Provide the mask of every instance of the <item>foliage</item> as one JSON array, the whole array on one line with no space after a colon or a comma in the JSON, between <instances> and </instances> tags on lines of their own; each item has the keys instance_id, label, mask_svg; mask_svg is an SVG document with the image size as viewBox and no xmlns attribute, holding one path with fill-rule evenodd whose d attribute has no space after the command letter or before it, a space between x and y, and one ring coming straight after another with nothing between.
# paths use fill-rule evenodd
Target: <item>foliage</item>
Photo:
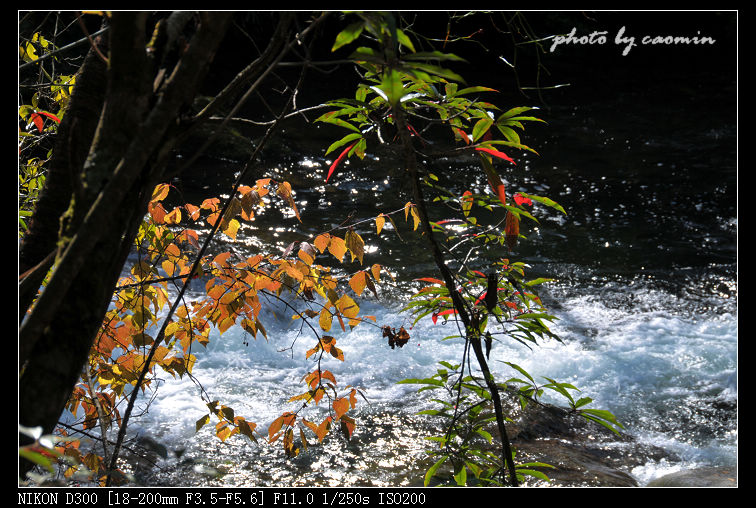
<instances>
[{"instance_id":1,"label":"foliage","mask_svg":"<svg viewBox=\"0 0 756 508\"><path fill-rule=\"evenodd\" d=\"M446 398L433 399L441 408L421 412L449 420L446 434L430 437L434 462L425 475L425 483L449 464L456 484L505 485L504 469L511 463L510 483L515 485L527 475L543 478L539 463L513 464L515 455L502 431L503 452L497 451L489 425L503 426L498 390L516 393L523 407L547 390L562 394L575 412L615 430L620 425L609 412L586 408L591 398L573 399L574 386L549 379L542 387L517 364L508 363L520 376L496 383L486 365L497 341L512 340L530 347L545 339L560 340L549 328L554 319L535 292L547 279L527 280L523 263L508 259L523 235L522 219L538 222L531 209L539 204L564 213L550 198L524 193L509 195L497 164L517 164L504 150L535 151L520 140L526 124L544 121L532 115L533 106L502 109L485 99L497 91L486 86L467 86L460 75L440 64L464 62L455 55L424 47L425 41L390 14L354 13L351 22L336 36L332 51L345 50L359 42L349 58L359 67L362 76L353 97L327 102L328 109L317 121L346 128L347 134L330 144L324 154L336 155L324 179L339 178L338 169L349 157L365 158L369 143L395 144L404 156L415 192L403 207L313 234L291 244L282 254L240 255L233 245L242 230L276 199L301 222L292 184L270 178L246 179L244 172L227 198L209 197L200 203L188 203L168 180L155 186L133 243L134 260L124 268L95 341L66 409L79 418L75 426L86 432L99 430L103 453L81 450L80 441L61 428L56 442L35 438L35 443L19 452L49 470L53 459L63 458L65 479L86 472L101 486L129 479L111 468L119 452L108 448L110 430L125 431L136 394L152 389L160 372L193 379L208 412L195 422L196 432L209 426L217 438L224 442L238 435L253 442L280 443L286 457L294 457L313 443L322 443L335 428L348 440L357 427L356 408L364 388L339 384L338 363L348 361L333 335L363 325L374 326L395 348L409 341L408 331L391 323L380 326L374 316L362 315L358 299L367 291L374 294L386 268L369 261L357 224L374 220L377 235L384 233L385 222L401 216L432 245L439 271L417 280L423 284L408 299L405 310L417 321L424 318L457 322L463 345L461 362L445 362L432 377L402 381L422 385L421 390L442 389ZM305 355L312 368L301 378L302 391L289 395L287 408L261 433L258 424L206 392L192 373L198 355L210 341L212 329L221 334L238 325L253 339L268 340L263 310L271 302L285 305L311 341ZM25 127L20 133L20 154L54 136L75 83L73 76L48 76L49 82L18 111ZM431 221L413 162L416 157L435 158L451 154L466 155L478 162L489 186L488 192L444 188L443 175L423 172L422 183L446 215ZM35 198L44 181L44 159L30 157L20 164L20 223L33 214ZM20 47L20 56L27 62L53 47L37 33ZM488 267L473 266L454 252L475 245L495 259ZM440 126L451 148L437 149L426 143L425 133ZM188 302L183 291L191 280L202 288L201 295ZM453 277L438 245L456 264ZM223 247L207 250L218 235L223 235ZM470 367L471 347L478 361L478 372ZM344 270L343 276L330 267L335 259ZM306 407L318 407L320 412L303 414ZM495 219L488 224L478 212Z\"/></svg>"},{"instance_id":2,"label":"foliage","mask_svg":"<svg viewBox=\"0 0 756 508\"><path fill-rule=\"evenodd\" d=\"M27 102L19 105L19 237L23 235L28 228L26 223L33 213L39 193L44 185L46 174L45 164L50 158L52 147L50 140L54 137L69 101L75 81L75 75L51 74L41 65L36 90ZM19 57L25 62L32 62L56 49L55 45L38 32L35 32L30 39L19 46Z\"/></svg>"},{"instance_id":3,"label":"foliage","mask_svg":"<svg viewBox=\"0 0 756 508\"><path fill-rule=\"evenodd\" d=\"M452 245L444 250L453 257L453 251L464 243L495 255L503 248L512 253L522 235L520 225L522 218L538 222L529 210L535 202L565 213L564 209L549 198L520 192L510 198L494 163L501 160L516 166L516 161L500 149L534 150L521 142L520 133L527 122L544 122L529 113L534 107L514 107L504 111L480 97L497 91L483 86L466 86L462 77L438 64L461 61L456 55L434 51L416 51L412 34L401 29L393 16L378 13L358 14L359 20L349 25L336 38L333 50L356 41L365 33L378 47L357 46L350 56L364 70L353 98L329 102L333 108L317 120L345 128L350 132L329 146L326 153L342 150L329 169L326 180L331 179L345 158L355 156L364 159L369 135L382 143L389 139L385 132L393 126L394 140L403 149L410 179L420 180L416 156L432 159L442 154L430 150L421 134L437 124L446 128L449 138L465 145L451 151L475 154L490 187L490 193L456 192L444 188L438 175L428 172L422 175L422 183L436 194L434 199L456 213L437 220L428 219L423 194L417 186L413 201L404 206L406 216L412 215L415 229L425 222L421 230L428 240L443 278L421 277L418 281L426 283L413 295L405 308L417 321L425 317L456 321L461 332L454 337L464 341L462 362L454 365L446 362L431 378L403 380L423 385L421 389L445 389L447 399L433 399L442 409L420 412L449 419L446 435L429 438L438 445L429 453L439 457L425 475L425 485L449 458L453 464L453 475L457 485L469 484L468 470L476 484L503 485L505 464L509 465L510 484L517 485L525 475L547 478L533 466L548 467L539 463L513 465L514 452L509 449L498 392L516 388L523 406L529 400L537 400L545 387L567 398L572 410L615 431L620 425L608 411L581 408L592 401L587 396L575 401L569 391L576 387L549 379L549 383L539 388L525 370L509 363L529 381L513 378L497 386L487 365L494 342L509 339L530 347L542 339L559 339L548 326L556 318L548 313L534 289L548 279L526 280L524 264L499 255L485 274L467 262L471 248L463 261L454 257L454 276L440 248L441 241ZM481 438L490 445L493 439L486 426L497 422L502 442L502 453L484 449L474 438ZM487 224L477 218L476 209L490 211L497 222ZM473 350L481 373L464 372ZM485 343L485 358L480 343Z\"/></svg>"}]
</instances>

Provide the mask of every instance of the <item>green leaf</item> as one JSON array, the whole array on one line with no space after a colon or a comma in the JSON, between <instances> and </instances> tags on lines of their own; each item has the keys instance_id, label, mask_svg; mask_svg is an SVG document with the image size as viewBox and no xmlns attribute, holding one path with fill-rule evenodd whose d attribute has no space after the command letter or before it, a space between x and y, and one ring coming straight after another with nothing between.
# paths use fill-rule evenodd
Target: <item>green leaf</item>
<instances>
[{"instance_id":1,"label":"green leaf","mask_svg":"<svg viewBox=\"0 0 756 508\"><path fill-rule=\"evenodd\" d=\"M319 117L314 121L319 121L329 123L343 127L357 132L361 134L361 132L359 128L337 117L337 111L332 111Z\"/></svg>"},{"instance_id":2,"label":"green leaf","mask_svg":"<svg viewBox=\"0 0 756 508\"><path fill-rule=\"evenodd\" d=\"M532 286L542 284L544 283L553 281L555 279L545 278L537 278L527 282L526 281L524 285L529 287Z\"/></svg>"},{"instance_id":3,"label":"green leaf","mask_svg":"<svg viewBox=\"0 0 756 508\"><path fill-rule=\"evenodd\" d=\"M509 362L503 362L516 370L525 376L528 380L535 385L536 384L534 379L530 376L530 374L521 367L513 363Z\"/></svg>"},{"instance_id":4,"label":"green leaf","mask_svg":"<svg viewBox=\"0 0 756 508\"><path fill-rule=\"evenodd\" d=\"M465 486L467 477L466 466L463 465L461 470L455 475L454 474L454 478L458 486Z\"/></svg>"},{"instance_id":5,"label":"green leaf","mask_svg":"<svg viewBox=\"0 0 756 508\"><path fill-rule=\"evenodd\" d=\"M594 409L583 409L578 412L584 417L592 420L603 425L619 435L619 432L611 425L621 428L625 427L617 421L615 416L610 412L606 410Z\"/></svg>"},{"instance_id":6,"label":"green leaf","mask_svg":"<svg viewBox=\"0 0 756 508\"><path fill-rule=\"evenodd\" d=\"M463 89L456 92L456 96L480 92L497 92L497 90L488 87L480 86L475 86L469 87Z\"/></svg>"},{"instance_id":7,"label":"green leaf","mask_svg":"<svg viewBox=\"0 0 756 508\"><path fill-rule=\"evenodd\" d=\"M405 379L397 382L397 384L425 384L437 386L443 386L443 382L439 380L431 378L422 379L414 378L408 378L410 379Z\"/></svg>"},{"instance_id":8,"label":"green leaf","mask_svg":"<svg viewBox=\"0 0 756 508\"><path fill-rule=\"evenodd\" d=\"M409 38L401 29L397 29L396 32L397 41L403 46L407 47L410 51L415 52L414 46Z\"/></svg>"},{"instance_id":9,"label":"green leaf","mask_svg":"<svg viewBox=\"0 0 756 508\"><path fill-rule=\"evenodd\" d=\"M431 74L439 76L448 80L464 83L465 81L460 75L442 67L430 64L414 62L405 66L404 71L411 72L415 69Z\"/></svg>"},{"instance_id":10,"label":"green leaf","mask_svg":"<svg viewBox=\"0 0 756 508\"><path fill-rule=\"evenodd\" d=\"M520 138L516 131L515 131L509 127L501 125L497 125L498 130L504 135L506 139L512 142L517 144L521 144L520 142Z\"/></svg>"},{"instance_id":11,"label":"green leaf","mask_svg":"<svg viewBox=\"0 0 756 508\"><path fill-rule=\"evenodd\" d=\"M441 465L447 460L448 456L444 456L434 464L428 470L425 475L424 480L424 486L428 486L431 478L433 477Z\"/></svg>"},{"instance_id":12,"label":"green leaf","mask_svg":"<svg viewBox=\"0 0 756 508\"><path fill-rule=\"evenodd\" d=\"M416 52L412 54L403 56L403 60L413 60L411 61L420 60L441 60L452 61L465 62L465 59L451 53L445 53L438 51L432 51L430 52Z\"/></svg>"},{"instance_id":13,"label":"green leaf","mask_svg":"<svg viewBox=\"0 0 756 508\"><path fill-rule=\"evenodd\" d=\"M472 134L473 136L473 142L477 142L479 138L485 134L489 129L493 123L493 119L486 117L481 119L474 125Z\"/></svg>"},{"instance_id":14,"label":"green leaf","mask_svg":"<svg viewBox=\"0 0 756 508\"><path fill-rule=\"evenodd\" d=\"M404 87L401 78L401 74L392 69L390 72L384 72L380 86L376 87L385 95L385 99L392 107L398 104L404 94Z\"/></svg>"},{"instance_id":15,"label":"green leaf","mask_svg":"<svg viewBox=\"0 0 756 508\"><path fill-rule=\"evenodd\" d=\"M337 35L331 51L335 51L341 47L350 43L359 37L364 28L364 21L359 21L349 25Z\"/></svg>"},{"instance_id":16,"label":"green leaf","mask_svg":"<svg viewBox=\"0 0 756 508\"><path fill-rule=\"evenodd\" d=\"M546 123L545 121L539 118L530 116L516 116L507 119L508 122L519 121L535 121L539 122Z\"/></svg>"},{"instance_id":17,"label":"green leaf","mask_svg":"<svg viewBox=\"0 0 756 508\"><path fill-rule=\"evenodd\" d=\"M511 119L513 117L523 112L534 109L539 109L532 107L515 107L502 114L499 118L499 120Z\"/></svg>"},{"instance_id":18,"label":"green leaf","mask_svg":"<svg viewBox=\"0 0 756 508\"><path fill-rule=\"evenodd\" d=\"M545 481L550 481L548 477L544 473L540 471L529 469L522 469L518 468L517 471L518 475L525 475L541 479Z\"/></svg>"},{"instance_id":19,"label":"green leaf","mask_svg":"<svg viewBox=\"0 0 756 508\"><path fill-rule=\"evenodd\" d=\"M54 473L54 469L52 463L50 459L44 455L38 452L29 449L23 448L19 448L19 455L28 460L36 464L46 468L50 473Z\"/></svg>"},{"instance_id":20,"label":"green leaf","mask_svg":"<svg viewBox=\"0 0 756 508\"><path fill-rule=\"evenodd\" d=\"M492 443L493 439L492 435L486 431L482 429L476 429L476 432L484 438L490 444Z\"/></svg>"},{"instance_id":21,"label":"green leaf","mask_svg":"<svg viewBox=\"0 0 756 508\"><path fill-rule=\"evenodd\" d=\"M355 139L362 137L362 133L350 133L345 136L339 140L331 144L327 150L325 154L326 155L337 148Z\"/></svg>"},{"instance_id":22,"label":"green leaf","mask_svg":"<svg viewBox=\"0 0 756 508\"><path fill-rule=\"evenodd\" d=\"M536 201L553 208L561 212L566 215L566 213L562 206L557 203L549 198L532 195L521 192L520 194L525 197Z\"/></svg>"}]
</instances>

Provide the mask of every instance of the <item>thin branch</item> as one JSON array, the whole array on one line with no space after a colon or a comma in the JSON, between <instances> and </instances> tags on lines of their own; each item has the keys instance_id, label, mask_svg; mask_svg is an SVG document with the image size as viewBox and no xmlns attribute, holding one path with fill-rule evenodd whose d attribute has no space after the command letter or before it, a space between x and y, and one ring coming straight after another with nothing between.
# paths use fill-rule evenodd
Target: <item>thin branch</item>
<instances>
[{"instance_id":1,"label":"thin branch","mask_svg":"<svg viewBox=\"0 0 756 508\"><path fill-rule=\"evenodd\" d=\"M116 463L121 444L125 436L128 420L139 392L139 388L143 382L153 358L157 350L157 345L161 343L165 335L166 328L179 305L183 300L184 295L190 284L190 280L185 280L178 295L164 320L145 361L145 366L136 382L135 387L131 394L124 418L119 431L108 474L106 485L110 485L111 479L111 473L115 468ZM224 216L238 190L252 166L252 162L256 160L260 151L275 130L281 120L282 114L273 125L269 127L263 138L238 176L233 186L233 190L219 212L219 218ZM204 242L189 272L191 274L196 272L202 259L210 244L220 227L222 220L217 220ZM287 110L290 105L292 97L283 109Z\"/></svg>"},{"instance_id":2,"label":"thin branch","mask_svg":"<svg viewBox=\"0 0 756 508\"><path fill-rule=\"evenodd\" d=\"M92 48L97 54L105 64L108 64L108 58L103 55L98 46L94 41L92 36L89 33L79 13L77 11L75 14L78 21L82 29L86 36L86 39L89 41Z\"/></svg>"},{"instance_id":3,"label":"thin branch","mask_svg":"<svg viewBox=\"0 0 756 508\"><path fill-rule=\"evenodd\" d=\"M52 57L91 41L94 38L109 31L109 27L105 27L79 40L45 54L34 60L20 64L18 70L20 71L25 68L44 61Z\"/></svg>"}]
</instances>

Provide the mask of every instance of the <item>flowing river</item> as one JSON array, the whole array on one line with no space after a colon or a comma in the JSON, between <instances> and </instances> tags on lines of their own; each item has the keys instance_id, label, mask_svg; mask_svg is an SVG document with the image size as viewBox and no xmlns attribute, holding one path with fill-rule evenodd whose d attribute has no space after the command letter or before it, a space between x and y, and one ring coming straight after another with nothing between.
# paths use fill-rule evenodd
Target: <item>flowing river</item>
<instances>
[{"instance_id":1,"label":"flowing river","mask_svg":"<svg viewBox=\"0 0 756 508\"><path fill-rule=\"evenodd\" d=\"M694 77L661 78L650 85L624 87L622 92L566 89L550 96L551 105L539 112L549 125L528 127L523 142L537 149L541 156L517 156L518 166L500 167L509 194L519 191L551 197L565 208L567 216L542 207L535 209L541 224L522 229L527 238L512 257L530 264L529 275L555 278L541 290L546 304L559 319L553 328L565 343L546 342L531 351L517 344L497 344L492 353L492 366L500 377L513 375L502 361L516 362L533 374L572 383L595 400L594 407L611 410L634 438L670 451L677 459L648 460L628 472L641 484L664 473L697 466L734 466L737 459L737 184L734 85L724 78L713 84ZM207 413L194 383L165 376L155 396L141 399L147 414L131 423L131 433L149 435L170 451L145 482L152 485L287 486L419 485L429 463L424 453L430 422L414 413L429 407L428 394L417 394L413 385L397 384L400 379L431 376L440 360L459 361L460 343L439 340L451 334L452 324L434 324L425 318L410 330L412 340L402 349L390 349L377 326L364 325L336 337L347 361L328 363L341 384L362 387L368 402L359 400L355 436L349 443L335 437L286 461L280 445L255 444L239 436L221 444L208 426L195 435L195 421ZM304 225L297 231L294 219L269 210L241 233L237 248L250 252L283 250L289 242L340 222L353 210L360 219L399 208L410 198L390 175L397 164L388 152L344 165L327 186L323 182L330 160L321 156L336 136L330 129L305 125L282 132L287 144L265 168L270 176L292 181ZM285 401L301 390L300 378L312 368L304 353L312 346L285 308L270 309L264 319L270 340L250 338L237 326L199 352L194 374L208 394L257 424L262 436L273 419L296 406ZM357 231L366 239L366 263L380 263L399 275L397 283L361 300L362 313L376 316L377 323L409 327L412 321L397 298L411 286L413 278L436 275L420 243L402 230L402 242L389 230L376 237L372 221ZM456 192L466 190L454 182L484 190L485 178L472 159L438 160L433 168ZM227 191L237 165L214 164L219 176L207 188L196 184L193 192L209 197Z\"/></svg>"}]
</instances>

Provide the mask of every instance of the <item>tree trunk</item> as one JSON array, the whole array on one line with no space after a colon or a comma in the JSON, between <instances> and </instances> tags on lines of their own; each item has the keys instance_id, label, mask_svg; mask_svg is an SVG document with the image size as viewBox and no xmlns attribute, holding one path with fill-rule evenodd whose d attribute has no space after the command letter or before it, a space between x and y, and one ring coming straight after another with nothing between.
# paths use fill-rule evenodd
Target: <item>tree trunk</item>
<instances>
[{"instance_id":1,"label":"tree trunk","mask_svg":"<svg viewBox=\"0 0 756 508\"><path fill-rule=\"evenodd\" d=\"M60 253L46 286L21 325L19 332L19 423L28 427L41 426L44 433L52 433L85 364L129 250L132 244L155 184L161 179L163 169L153 163L171 142L170 126L175 125L181 111L191 103L230 21L230 13L201 13L197 30L162 86L153 91L153 76L159 69L153 68L146 44L146 14L135 12L114 12L111 19L107 93L93 139L75 141L89 147L89 154L76 174L82 175L80 192L69 192L74 198L64 216L63 237L53 236ZM22 477L32 465L21 460L20 473ZM52 221L60 210L59 204L45 220ZM71 127L77 127L74 116ZM73 95L80 93L77 85Z\"/></svg>"}]
</instances>

